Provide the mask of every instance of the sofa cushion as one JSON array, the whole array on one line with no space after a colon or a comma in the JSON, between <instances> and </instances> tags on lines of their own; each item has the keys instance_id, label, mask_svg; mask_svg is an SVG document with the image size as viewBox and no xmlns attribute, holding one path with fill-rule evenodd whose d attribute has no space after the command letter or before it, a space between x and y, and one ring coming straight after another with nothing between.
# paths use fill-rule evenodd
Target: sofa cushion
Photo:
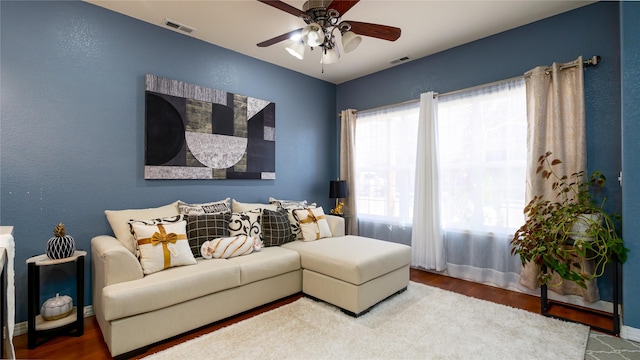
<instances>
[{"instance_id":1,"label":"sofa cushion","mask_svg":"<svg viewBox=\"0 0 640 360\"><path fill-rule=\"evenodd\" d=\"M186 233L186 222L183 215L172 217L159 220L147 221L136 220L130 222L132 232L136 240L140 255L139 259L143 270L144 274L149 274L163 270L171 267L196 264L196 261L190 249Z\"/></svg>"},{"instance_id":2,"label":"sofa cushion","mask_svg":"<svg viewBox=\"0 0 640 360\"><path fill-rule=\"evenodd\" d=\"M411 248L406 245L363 237L348 235L349 236L327 238L311 242L297 241L281 245L283 247L297 251L300 255L302 268L326 275L355 285L359 285L407 265L411 263Z\"/></svg>"},{"instance_id":3,"label":"sofa cushion","mask_svg":"<svg viewBox=\"0 0 640 360\"><path fill-rule=\"evenodd\" d=\"M140 219L144 220L161 218L179 215L177 200L176 202L163 206L155 208L118 210L105 210L105 214L116 238L130 251L136 256L136 248L135 241L129 227L129 220L134 219Z\"/></svg>"},{"instance_id":4,"label":"sofa cushion","mask_svg":"<svg viewBox=\"0 0 640 360\"><path fill-rule=\"evenodd\" d=\"M278 246L294 240L295 236L292 231L290 221L288 215L285 210L272 211L264 208L262 216L262 224L263 242L265 247Z\"/></svg>"},{"instance_id":5,"label":"sofa cushion","mask_svg":"<svg viewBox=\"0 0 640 360\"><path fill-rule=\"evenodd\" d=\"M187 235L192 254L196 257L201 257L200 251L202 246L205 242L216 238L227 237L229 236L229 222L232 215L228 213L224 213L220 214L210 214L187 216Z\"/></svg>"},{"instance_id":6,"label":"sofa cushion","mask_svg":"<svg viewBox=\"0 0 640 360\"><path fill-rule=\"evenodd\" d=\"M300 255L295 251L279 247L262 248L259 252L254 252L247 256L235 257L227 260L239 265L240 270L240 280L242 285L272 277L300 269Z\"/></svg>"},{"instance_id":7,"label":"sofa cushion","mask_svg":"<svg viewBox=\"0 0 640 360\"><path fill-rule=\"evenodd\" d=\"M240 268L237 264L225 259L208 260L198 259L196 265L183 267L176 267L148 275L141 279L106 286L103 290L103 311L105 319L110 321L151 311L166 307L216 292L239 286L240 282Z\"/></svg>"},{"instance_id":8,"label":"sofa cushion","mask_svg":"<svg viewBox=\"0 0 640 360\"><path fill-rule=\"evenodd\" d=\"M254 203L247 203L239 202L234 199L232 201L232 212L239 213L257 209L262 209L277 210L277 206L272 204Z\"/></svg>"},{"instance_id":9,"label":"sofa cushion","mask_svg":"<svg viewBox=\"0 0 640 360\"><path fill-rule=\"evenodd\" d=\"M180 201L178 201L178 207L181 214L190 215L216 214L223 213L231 213L231 209L230 198L225 198L227 199L212 202L204 203L199 203L191 204Z\"/></svg>"}]
</instances>

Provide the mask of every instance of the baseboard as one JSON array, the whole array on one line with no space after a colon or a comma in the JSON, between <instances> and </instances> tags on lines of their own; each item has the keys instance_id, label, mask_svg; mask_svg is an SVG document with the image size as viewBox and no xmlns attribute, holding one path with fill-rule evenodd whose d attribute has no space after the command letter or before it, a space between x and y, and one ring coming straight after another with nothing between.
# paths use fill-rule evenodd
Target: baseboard
<instances>
[{"instance_id":1,"label":"baseboard","mask_svg":"<svg viewBox=\"0 0 640 360\"><path fill-rule=\"evenodd\" d=\"M620 337L624 339L633 341L640 342L640 329L634 328L627 326L622 325L620 333Z\"/></svg>"},{"instance_id":2,"label":"baseboard","mask_svg":"<svg viewBox=\"0 0 640 360\"><path fill-rule=\"evenodd\" d=\"M16 323L14 327L14 337L20 335L27 334L28 330L28 323L29 322L25 321L24 322ZM89 317L94 315L92 307L92 305L89 305L84 307L84 318Z\"/></svg>"}]
</instances>

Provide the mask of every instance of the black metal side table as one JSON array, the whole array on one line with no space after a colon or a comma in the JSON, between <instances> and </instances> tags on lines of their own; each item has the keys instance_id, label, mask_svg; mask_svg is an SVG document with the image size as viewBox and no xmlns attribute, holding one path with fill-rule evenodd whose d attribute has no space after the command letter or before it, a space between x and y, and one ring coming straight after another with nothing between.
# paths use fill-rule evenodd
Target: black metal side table
<instances>
[{"instance_id":1,"label":"black metal side table","mask_svg":"<svg viewBox=\"0 0 640 360\"><path fill-rule=\"evenodd\" d=\"M79 336L83 335L84 329L84 260L87 252L78 250L70 257L62 259L50 259L45 255L40 255L32 257L26 260L28 267L28 348L32 349L38 346L53 336L58 335L63 332L69 333L75 336ZM40 314L40 306L39 302L40 294L40 269L45 266L53 266L71 262L76 262L76 289L75 306L71 313L67 316L61 319L49 321L44 320ZM44 338L42 341L38 338Z\"/></svg>"}]
</instances>

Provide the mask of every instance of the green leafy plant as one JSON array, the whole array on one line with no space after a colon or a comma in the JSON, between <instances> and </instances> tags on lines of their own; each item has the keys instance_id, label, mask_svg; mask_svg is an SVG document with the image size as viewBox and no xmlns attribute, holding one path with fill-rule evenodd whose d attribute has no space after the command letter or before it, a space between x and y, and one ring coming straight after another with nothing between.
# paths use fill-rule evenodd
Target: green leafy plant
<instances>
[{"instance_id":1,"label":"green leafy plant","mask_svg":"<svg viewBox=\"0 0 640 360\"><path fill-rule=\"evenodd\" d=\"M606 182L605 176L599 171L592 173L587 182L583 180L586 174L582 171L568 175L559 175L553 168L563 162L558 159L551 159L551 151L539 157L537 172L545 181L552 181L552 188L556 193L556 198L552 201L536 195L527 205L524 210L528 220L515 233L511 242L513 255L518 254L524 264L530 262L546 267L547 271L541 272L538 277L539 283L551 285L551 272L557 273L562 279L574 281L580 286L586 288L586 282L603 274L606 264L616 259L622 263L626 261L628 249L624 247L623 242L616 230L615 222L620 220L620 216L607 214L603 208L606 201L606 196L598 202L595 195L602 190ZM594 272L590 274L582 270L580 263L581 258L594 261L595 267Z\"/></svg>"}]
</instances>

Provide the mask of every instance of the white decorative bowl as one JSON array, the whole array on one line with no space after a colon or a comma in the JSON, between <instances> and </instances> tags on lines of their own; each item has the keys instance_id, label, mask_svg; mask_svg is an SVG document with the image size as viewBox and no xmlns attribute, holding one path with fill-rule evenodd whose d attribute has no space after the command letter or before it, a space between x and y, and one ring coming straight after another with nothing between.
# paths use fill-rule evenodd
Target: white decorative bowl
<instances>
[{"instance_id":1,"label":"white decorative bowl","mask_svg":"<svg viewBox=\"0 0 640 360\"><path fill-rule=\"evenodd\" d=\"M42 306L40 314L43 319L48 321L60 319L65 317L70 314L73 308L73 303L72 298L66 295L60 296L57 293L55 298L51 298L45 301Z\"/></svg>"}]
</instances>

